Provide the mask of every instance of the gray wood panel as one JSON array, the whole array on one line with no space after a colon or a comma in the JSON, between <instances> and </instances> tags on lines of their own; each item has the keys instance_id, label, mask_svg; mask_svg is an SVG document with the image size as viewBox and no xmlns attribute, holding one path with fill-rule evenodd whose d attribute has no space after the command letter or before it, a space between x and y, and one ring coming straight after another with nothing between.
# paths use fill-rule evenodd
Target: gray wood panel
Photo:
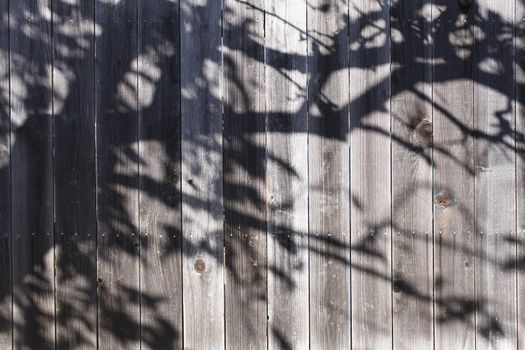
<instances>
[{"instance_id":1,"label":"gray wood panel","mask_svg":"<svg viewBox=\"0 0 525 350\"><path fill-rule=\"evenodd\" d=\"M384 2L371 2L367 0L358 0L350 8L350 140L351 235L352 253L352 346L356 349L383 349L392 347L391 257L391 173L390 108L389 104L390 90L390 46L388 38L390 31L390 5Z\"/></svg>"},{"instance_id":2,"label":"gray wood panel","mask_svg":"<svg viewBox=\"0 0 525 350\"><path fill-rule=\"evenodd\" d=\"M139 159L137 143L138 106L137 95L137 5L136 1L124 1L112 0L95 3L96 24L102 29L101 34L96 39L96 138L97 160L97 254L98 308L98 346L103 349L138 349L140 345L140 324L139 269L138 171Z\"/></svg>"},{"instance_id":3,"label":"gray wood panel","mask_svg":"<svg viewBox=\"0 0 525 350\"><path fill-rule=\"evenodd\" d=\"M55 13L53 25L53 69L54 143L55 251L56 321L57 349L96 348L96 216L95 150L94 42L94 28L92 24L94 19L93 4L89 2L82 2L77 5L59 2L54 6ZM87 44L80 45L81 40Z\"/></svg>"},{"instance_id":4,"label":"gray wood panel","mask_svg":"<svg viewBox=\"0 0 525 350\"><path fill-rule=\"evenodd\" d=\"M516 163L516 171L517 227L517 244L518 244L516 265L517 271L517 303L518 321L517 325L518 339L518 349L525 349L525 3L519 0L515 0L515 30L514 34L515 38L515 66L516 74L515 86L516 100L515 104L516 118L516 135L515 139Z\"/></svg>"},{"instance_id":5,"label":"gray wood panel","mask_svg":"<svg viewBox=\"0 0 525 350\"><path fill-rule=\"evenodd\" d=\"M478 40L474 54L474 98L473 102L474 118L473 128L478 136L474 141L475 200L476 240L476 251L477 255L475 269L476 300L477 304L476 315L476 349L517 349L516 319L517 315L516 290L516 268L514 263L516 259L516 238L515 234L516 214L515 190L516 186L514 143L515 110L512 101L515 93L514 84L514 39L512 35L505 35L505 25L514 26L514 1L503 2L492 0L484 0L475 8L479 12L480 24L474 28L474 35ZM494 58L493 49L499 54ZM484 234L478 234L482 230Z\"/></svg>"},{"instance_id":6,"label":"gray wood panel","mask_svg":"<svg viewBox=\"0 0 525 350\"><path fill-rule=\"evenodd\" d=\"M181 241L180 146L180 104L179 3L160 0L140 0L138 4L139 36L138 85L139 118L139 130L140 182L139 200L141 243L140 291L141 295L141 348L146 349L182 349L182 278Z\"/></svg>"},{"instance_id":7,"label":"gray wood panel","mask_svg":"<svg viewBox=\"0 0 525 350\"><path fill-rule=\"evenodd\" d=\"M221 1L201 1L190 4L186 3L181 6L181 87L182 181L183 275L184 347L202 349L208 348L222 349L224 345L224 282L223 181L222 132L221 99L222 95L221 68L222 61L221 44Z\"/></svg>"},{"instance_id":8,"label":"gray wood panel","mask_svg":"<svg viewBox=\"0 0 525 350\"><path fill-rule=\"evenodd\" d=\"M443 9L433 8L433 20L451 24L437 27L434 34L433 65L433 86L434 180L433 187L435 216L434 227L434 261L435 349L474 349L476 336L475 319L476 302L474 286L475 240L474 211L474 189L473 138L471 134L465 131L472 130L473 120L473 86L472 77L473 33L470 27L471 15L464 12L455 1Z\"/></svg>"},{"instance_id":9,"label":"gray wood panel","mask_svg":"<svg viewBox=\"0 0 525 350\"><path fill-rule=\"evenodd\" d=\"M265 23L266 33L266 81L267 105L267 165L268 227L268 337L269 349L300 349L309 347L308 229L308 150L307 127L307 65L306 16L307 6L303 0L282 1L272 0L266 3Z\"/></svg>"},{"instance_id":10,"label":"gray wood panel","mask_svg":"<svg viewBox=\"0 0 525 350\"><path fill-rule=\"evenodd\" d=\"M392 238L393 292L393 335L394 349L433 349L433 245L432 170L432 92L431 43L423 39L430 35L431 11L425 8L425 1L396 0L392 3L391 16L391 59L393 63L391 92L392 134L392 214L393 234Z\"/></svg>"},{"instance_id":11,"label":"gray wood panel","mask_svg":"<svg viewBox=\"0 0 525 350\"><path fill-rule=\"evenodd\" d=\"M242 3L235 0L226 0L224 4L223 33L224 63L224 175L225 237L225 295L226 349L267 349L267 322L266 231L265 137L264 36L264 9L259 1L247 1Z\"/></svg>"},{"instance_id":12,"label":"gray wood panel","mask_svg":"<svg viewBox=\"0 0 525 350\"><path fill-rule=\"evenodd\" d=\"M16 194L11 197L12 213L13 251L14 344L16 348L28 348L51 349L55 348L55 331L53 217L53 171L52 60L51 21L43 16L51 4L47 1L28 1L10 2L10 19L16 19L18 24L10 28L10 40L11 110L11 193Z\"/></svg>"},{"instance_id":13,"label":"gray wood panel","mask_svg":"<svg viewBox=\"0 0 525 350\"><path fill-rule=\"evenodd\" d=\"M390 349L520 349L525 343L525 199L525 24L524 1L360 0L182 1L178 0L0 1L0 315L0 348L203 349Z\"/></svg>"},{"instance_id":14,"label":"gray wood panel","mask_svg":"<svg viewBox=\"0 0 525 350\"><path fill-rule=\"evenodd\" d=\"M348 70L349 61L348 40L348 7L345 1L312 1L308 10L307 23L309 40L308 81L308 170L309 192L309 261L310 305L310 348L315 349L347 349L351 347L350 314L350 225L349 180L350 170L348 133L349 129L348 99L349 95Z\"/></svg>"},{"instance_id":15,"label":"gray wood panel","mask_svg":"<svg viewBox=\"0 0 525 350\"><path fill-rule=\"evenodd\" d=\"M9 13L7 0L0 0L0 12L8 15L0 20L0 192L2 195L0 197L0 281L4 281L0 286L0 348L8 350L12 348L12 264L11 215L10 157L10 135L9 74L9 36L8 17Z\"/></svg>"}]
</instances>

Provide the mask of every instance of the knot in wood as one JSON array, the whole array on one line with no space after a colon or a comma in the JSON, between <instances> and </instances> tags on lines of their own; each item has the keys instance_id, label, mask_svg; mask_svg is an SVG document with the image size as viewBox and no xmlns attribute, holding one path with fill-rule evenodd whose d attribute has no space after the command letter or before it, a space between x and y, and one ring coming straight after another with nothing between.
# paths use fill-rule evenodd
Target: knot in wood
<instances>
[{"instance_id":1,"label":"knot in wood","mask_svg":"<svg viewBox=\"0 0 525 350\"><path fill-rule=\"evenodd\" d=\"M194 264L194 268L197 273L202 273L204 272L206 268L206 264L205 264L204 260L200 259L197 259Z\"/></svg>"},{"instance_id":2,"label":"knot in wood","mask_svg":"<svg viewBox=\"0 0 525 350\"><path fill-rule=\"evenodd\" d=\"M440 193L435 196L435 204L442 208L447 208L451 206L452 202L448 194L444 193Z\"/></svg>"},{"instance_id":3,"label":"knot in wood","mask_svg":"<svg viewBox=\"0 0 525 350\"><path fill-rule=\"evenodd\" d=\"M416 137L419 142L427 146L428 146L432 145L433 135L433 128L432 123L431 121L427 119L423 119L415 128L414 132Z\"/></svg>"},{"instance_id":4,"label":"knot in wood","mask_svg":"<svg viewBox=\"0 0 525 350\"><path fill-rule=\"evenodd\" d=\"M400 279L398 279L393 282L393 289L394 293L399 293L406 289L406 285L404 281Z\"/></svg>"}]
</instances>

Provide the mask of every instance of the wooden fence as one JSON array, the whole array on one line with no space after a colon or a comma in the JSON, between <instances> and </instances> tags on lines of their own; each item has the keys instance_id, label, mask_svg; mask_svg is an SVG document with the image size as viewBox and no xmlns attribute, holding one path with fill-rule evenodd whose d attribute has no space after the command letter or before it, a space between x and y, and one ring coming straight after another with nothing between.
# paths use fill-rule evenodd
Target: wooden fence
<instances>
[{"instance_id":1,"label":"wooden fence","mask_svg":"<svg viewBox=\"0 0 525 350\"><path fill-rule=\"evenodd\" d=\"M525 349L525 31L525 0L0 0L0 349L419 349Z\"/></svg>"}]
</instances>

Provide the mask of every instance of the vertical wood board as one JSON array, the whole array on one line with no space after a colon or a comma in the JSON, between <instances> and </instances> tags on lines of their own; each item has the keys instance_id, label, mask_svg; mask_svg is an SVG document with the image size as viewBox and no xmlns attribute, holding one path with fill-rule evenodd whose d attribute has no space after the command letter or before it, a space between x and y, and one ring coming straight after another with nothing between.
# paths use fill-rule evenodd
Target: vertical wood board
<instances>
[{"instance_id":1,"label":"vertical wood board","mask_svg":"<svg viewBox=\"0 0 525 350\"><path fill-rule=\"evenodd\" d=\"M8 0L2 0L0 3L0 12L6 14L0 21L0 194L0 280L4 282L0 286L0 348L12 349L12 261L11 218L11 194L10 171L10 107L9 100L10 96L9 45L9 22Z\"/></svg>"},{"instance_id":2,"label":"vertical wood board","mask_svg":"<svg viewBox=\"0 0 525 350\"><path fill-rule=\"evenodd\" d=\"M471 15L462 11L458 3L452 3L443 10L433 9L434 21L438 16L441 22L450 23L450 26L441 26L434 34L433 59L433 83L434 181L433 185L434 203L434 265L435 349L472 349L475 345L476 328L474 323L476 308L474 285L475 262L474 217L474 188L473 139L471 134L463 132L473 128L473 90L472 73L473 37L471 25ZM455 28L453 44L449 41L451 28Z\"/></svg>"},{"instance_id":3,"label":"vertical wood board","mask_svg":"<svg viewBox=\"0 0 525 350\"><path fill-rule=\"evenodd\" d=\"M138 85L139 127L139 155L141 160L140 169L139 213L141 240L140 292L141 296L141 348L146 349L182 349L182 272L181 245L182 239L181 216L180 169L180 103L179 2L153 1L140 0L138 4L139 36Z\"/></svg>"},{"instance_id":4,"label":"vertical wood board","mask_svg":"<svg viewBox=\"0 0 525 350\"><path fill-rule=\"evenodd\" d=\"M432 167L432 68L429 64L432 52L431 41L427 39L431 31L431 12L424 1L397 0L392 3L391 16L391 44L392 76L391 95L392 131L392 213L393 233L392 237L393 291L393 335L394 349L433 349L433 246Z\"/></svg>"},{"instance_id":5,"label":"vertical wood board","mask_svg":"<svg viewBox=\"0 0 525 350\"><path fill-rule=\"evenodd\" d=\"M19 348L28 348L53 349L55 345L54 263L53 226L53 131L52 108L52 59L51 22L42 16L49 8L50 2L19 1L10 3L10 19L17 19L18 25L10 28L10 71L12 92L11 97L11 193L13 245L13 259L14 347ZM38 36L30 34L38 31Z\"/></svg>"},{"instance_id":6,"label":"vertical wood board","mask_svg":"<svg viewBox=\"0 0 525 350\"><path fill-rule=\"evenodd\" d=\"M98 347L110 349L138 349L140 344L139 236L138 205L138 169L139 159L137 143L137 63L137 38L136 1L109 1L95 3L96 23L104 30L96 39L96 139L97 161L97 254L98 310Z\"/></svg>"},{"instance_id":7,"label":"vertical wood board","mask_svg":"<svg viewBox=\"0 0 525 350\"><path fill-rule=\"evenodd\" d=\"M188 348L209 348L222 349L224 345L224 297L223 266L224 258L222 152L222 126L221 103L222 90L221 73L222 60L221 45L221 1L200 1L181 4L181 98L182 167L183 291L184 329L184 346Z\"/></svg>"},{"instance_id":8,"label":"vertical wood board","mask_svg":"<svg viewBox=\"0 0 525 350\"><path fill-rule=\"evenodd\" d=\"M55 231L56 307L57 349L96 348L96 219L95 142L94 49L93 3L84 2L76 5L59 2L54 9L56 14L53 26L53 49L54 163ZM79 40L85 40L86 46L78 45Z\"/></svg>"},{"instance_id":9,"label":"vertical wood board","mask_svg":"<svg viewBox=\"0 0 525 350\"><path fill-rule=\"evenodd\" d=\"M308 158L309 190L309 266L310 300L310 347L314 349L347 349L351 347L350 312L350 227L349 179L350 171L348 134L349 128L348 100L349 96L348 71L349 60L348 47L348 6L346 2L330 1L313 1L308 11L309 58L308 63Z\"/></svg>"},{"instance_id":10,"label":"vertical wood board","mask_svg":"<svg viewBox=\"0 0 525 350\"><path fill-rule=\"evenodd\" d=\"M264 9L260 1L248 1L244 3L232 0L228 0L224 2L223 33L224 75L224 162L225 248L225 291L226 349L252 349L267 348L267 318L266 223L265 144L264 27Z\"/></svg>"},{"instance_id":11,"label":"vertical wood board","mask_svg":"<svg viewBox=\"0 0 525 350\"><path fill-rule=\"evenodd\" d=\"M475 37L479 38L474 52L475 68L473 75L474 87L474 128L480 136L474 140L476 246L477 257L475 274L477 308L476 319L477 332L476 349L517 349L516 319L517 315L516 288L516 238L515 234L516 214L515 192L516 188L514 131L515 120L514 97L514 39L512 35L505 35L504 25L514 26L514 3L487 0L480 3L478 7L480 25L475 28ZM494 58L492 50L496 50L499 54Z\"/></svg>"},{"instance_id":12,"label":"vertical wood board","mask_svg":"<svg viewBox=\"0 0 525 350\"><path fill-rule=\"evenodd\" d=\"M390 46L388 38L390 31L390 6L388 1L372 2L364 0L356 2L350 9L350 140L351 237L352 251L352 347L358 349L383 349L392 347L391 259L391 197L390 92ZM380 37L377 42L372 41L376 35Z\"/></svg>"},{"instance_id":13,"label":"vertical wood board","mask_svg":"<svg viewBox=\"0 0 525 350\"><path fill-rule=\"evenodd\" d=\"M266 25L266 36L267 146L267 165L268 227L268 338L269 349L284 349L307 348L309 343L308 243L308 151L307 128L307 79L306 4L301 0L285 1L273 0L266 3L265 21Z\"/></svg>"}]
</instances>

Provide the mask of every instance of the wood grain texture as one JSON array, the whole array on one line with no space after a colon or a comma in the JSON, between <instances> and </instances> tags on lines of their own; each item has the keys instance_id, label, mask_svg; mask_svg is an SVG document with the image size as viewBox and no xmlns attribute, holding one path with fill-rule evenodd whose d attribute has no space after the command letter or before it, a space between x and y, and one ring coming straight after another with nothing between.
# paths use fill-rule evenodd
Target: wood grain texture
<instances>
[{"instance_id":1,"label":"wood grain texture","mask_svg":"<svg viewBox=\"0 0 525 350\"><path fill-rule=\"evenodd\" d=\"M474 128L479 136L474 140L475 206L476 233L483 231L484 235L476 234L476 261L475 266L476 284L476 324L478 331L476 335L476 349L517 349L516 321L517 317L516 288L516 238L515 234L516 212L515 192L516 184L514 148L514 138L515 112L513 103L514 95L514 41L512 35L504 36L505 32L504 25L514 26L514 3L485 0L477 6L481 22L474 30L474 37L479 38L474 53L475 70L473 74L474 88L473 108L474 112ZM499 55L491 62L493 49Z\"/></svg>"},{"instance_id":2,"label":"wood grain texture","mask_svg":"<svg viewBox=\"0 0 525 350\"><path fill-rule=\"evenodd\" d=\"M56 17L53 26L53 50L54 162L55 231L56 307L57 349L96 348L96 203L95 158L94 35L94 20L93 3L83 2L76 5L59 2L55 8ZM86 46L75 44L81 40L85 40Z\"/></svg>"},{"instance_id":3,"label":"wood grain texture","mask_svg":"<svg viewBox=\"0 0 525 350\"><path fill-rule=\"evenodd\" d=\"M225 218L225 259L226 271L225 291L226 349L256 349L267 348L266 239L265 137L264 38L264 10L259 1L240 2L235 0L227 0L224 4L223 32L224 62L224 192Z\"/></svg>"},{"instance_id":4,"label":"wood grain texture","mask_svg":"<svg viewBox=\"0 0 525 350\"><path fill-rule=\"evenodd\" d=\"M11 197L12 213L13 248L14 344L16 348L28 348L51 349L55 347L54 258L53 235L53 171L52 60L51 22L41 15L48 10L50 3L46 1L37 2L28 0L12 2L10 8L10 19L17 19L18 24L10 29L10 63L11 87L15 93L11 94L11 193L17 194Z\"/></svg>"},{"instance_id":5,"label":"wood grain texture","mask_svg":"<svg viewBox=\"0 0 525 350\"><path fill-rule=\"evenodd\" d=\"M238 0L87 0L0 0L0 349L44 349L263 349L525 349L525 154L525 1L363 0Z\"/></svg>"},{"instance_id":6,"label":"wood grain texture","mask_svg":"<svg viewBox=\"0 0 525 350\"><path fill-rule=\"evenodd\" d=\"M383 349L392 347L391 259L391 185L390 116L389 106L390 90L390 46L388 38L390 31L390 6L388 1L373 2L361 0L354 3L350 10L350 129L351 133L350 160L352 271L352 347L358 349Z\"/></svg>"},{"instance_id":7,"label":"wood grain texture","mask_svg":"<svg viewBox=\"0 0 525 350\"><path fill-rule=\"evenodd\" d=\"M515 153L516 167L516 186L517 212L516 216L517 222L517 242L518 246L516 263L517 273L517 304L518 320L517 324L518 340L518 349L525 349L525 68L524 64L525 60L525 4L519 0L515 0L515 30L514 34L515 52L515 89L516 99L515 103L516 121Z\"/></svg>"},{"instance_id":8,"label":"wood grain texture","mask_svg":"<svg viewBox=\"0 0 525 350\"><path fill-rule=\"evenodd\" d=\"M308 238L308 159L306 95L307 91L307 75L306 56L307 52L306 31L306 7L304 1L296 0L284 2L276 0L266 2L265 22L266 26L266 50L267 132L267 162L268 224L268 313L269 320L268 333L269 349L293 349L308 348L309 341Z\"/></svg>"},{"instance_id":9,"label":"wood grain texture","mask_svg":"<svg viewBox=\"0 0 525 350\"><path fill-rule=\"evenodd\" d=\"M7 0L0 0L0 12L6 14L0 21L0 192L2 195L0 197L0 281L2 281L0 288L0 348L8 350L12 348L12 262L11 211L10 155L10 108L9 99L10 89L9 54L9 15L8 6L9 4Z\"/></svg>"},{"instance_id":10,"label":"wood grain texture","mask_svg":"<svg viewBox=\"0 0 525 350\"><path fill-rule=\"evenodd\" d=\"M221 99L222 95L221 68L222 63L221 42L221 1L196 1L194 2L181 4L181 91L182 175L183 281L184 346L191 349L224 349L224 249L223 178Z\"/></svg>"},{"instance_id":11,"label":"wood grain texture","mask_svg":"<svg viewBox=\"0 0 525 350\"><path fill-rule=\"evenodd\" d=\"M350 255L349 148L347 137L349 130L348 100L349 92L348 66L349 62L348 39L348 7L345 1L312 1L308 10L308 34L310 41L308 68L309 73L308 96L309 111L308 118L309 240L310 316L310 348L315 349L347 349L351 347L350 314Z\"/></svg>"},{"instance_id":12,"label":"wood grain texture","mask_svg":"<svg viewBox=\"0 0 525 350\"><path fill-rule=\"evenodd\" d=\"M96 22L103 30L103 34L96 37L96 138L97 160L97 224L98 326L98 347L105 349L138 349L140 345L139 250L138 193L138 169L139 159L137 143L137 68L137 1L115 1L96 2L95 10Z\"/></svg>"},{"instance_id":13,"label":"wood grain texture","mask_svg":"<svg viewBox=\"0 0 525 350\"><path fill-rule=\"evenodd\" d=\"M140 165L140 189L139 198L141 245L141 291L141 345L143 349L182 349L182 279L181 238L180 149L180 103L179 6L178 2L167 2L163 0L140 0L138 4L139 27L138 93L139 109L139 156L142 161Z\"/></svg>"},{"instance_id":14,"label":"wood grain texture","mask_svg":"<svg viewBox=\"0 0 525 350\"><path fill-rule=\"evenodd\" d=\"M475 239L474 230L474 187L473 140L472 135L464 131L471 130L473 123L473 89L472 74L473 34L471 26L471 14L463 12L457 3L453 2L443 10L433 9L433 19L439 18L441 22L451 24L447 26L440 26L434 34L433 65L433 86L434 182L433 186L435 218L434 225L434 241L435 349L473 349L475 345L476 330L474 321L476 306L474 286Z\"/></svg>"},{"instance_id":15,"label":"wood grain texture","mask_svg":"<svg viewBox=\"0 0 525 350\"><path fill-rule=\"evenodd\" d=\"M392 3L391 16L391 51L393 66L391 88L392 138L392 214L393 234L392 239L393 291L393 335L394 349L433 349L433 274L432 225L433 219L432 196L432 102L432 69L429 63L431 56L431 43L424 39L430 35L431 11L424 9L424 1L397 0Z\"/></svg>"}]
</instances>

